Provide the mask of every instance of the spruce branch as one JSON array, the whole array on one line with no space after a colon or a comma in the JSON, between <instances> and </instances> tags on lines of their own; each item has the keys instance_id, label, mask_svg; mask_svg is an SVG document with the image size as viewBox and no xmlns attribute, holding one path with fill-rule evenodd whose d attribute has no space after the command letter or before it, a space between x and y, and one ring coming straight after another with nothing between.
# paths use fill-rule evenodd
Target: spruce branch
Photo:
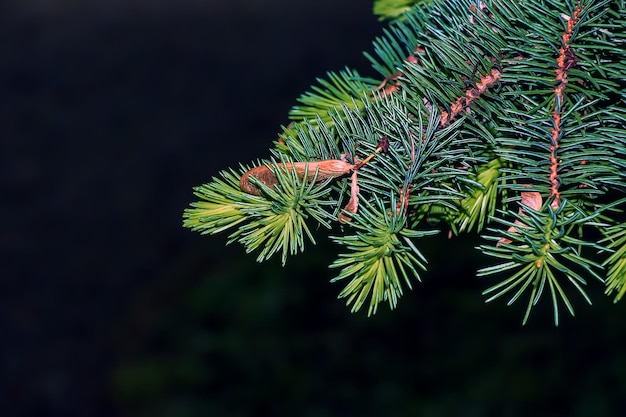
<instances>
[{"instance_id":1,"label":"spruce branch","mask_svg":"<svg viewBox=\"0 0 626 417\"><path fill-rule=\"evenodd\" d=\"M626 292L626 228L623 223L606 229L606 236L601 243L605 243L607 251L611 251L611 255L604 261L603 266L608 266L605 294L615 294L614 299L615 303L621 300Z\"/></svg>"},{"instance_id":2,"label":"spruce branch","mask_svg":"<svg viewBox=\"0 0 626 417\"><path fill-rule=\"evenodd\" d=\"M292 121L278 137L271 160L221 172L217 178L195 189L200 200L184 211L184 226L205 234L232 230L228 242L238 241L260 261L280 253L284 264L288 256L304 251L305 240L314 241L309 228L318 223L328 230L342 253L331 266L340 270L334 281L348 282L341 294L355 312L368 303L368 314L374 314L382 301L393 307L426 263L414 240L447 228L453 234L484 231L486 242L478 249L500 262L480 270L479 275L500 279L485 291L489 301L508 294L510 303L528 294L524 323L543 294L549 292L557 325L560 305L575 314L568 293L573 290L590 302L584 288L588 278L606 283L606 293L616 293L616 302L626 293L626 222L622 212L626 196L626 4L619 0L474 1L470 0L393 1L379 0L375 4L376 14L392 22L366 55L379 77L366 79L350 68L329 75L301 97L290 113Z\"/></svg>"},{"instance_id":3,"label":"spruce branch","mask_svg":"<svg viewBox=\"0 0 626 417\"><path fill-rule=\"evenodd\" d=\"M317 80L320 85L311 87L311 91L302 95L298 100L301 104L293 107L289 113L291 120L296 121L316 119L320 119L328 125L332 123L331 116L327 113L334 109L343 106L362 109L363 103L359 100L364 93L373 90L377 83L375 80L362 77L355 71L348 68L338 73L330 72L327 74L328 80L318 78Z\"/></svg>"},{"instance_id":4,"label":"spruce branch","mask_svg":"<svg viewBox=\"0 0 626 417\"><path fill-rule=\"evenodd\" d=\"M229 237L228 243L236 241L244 245L247 253L259 250L257 261L264 261L280 251L282 263L286 262L287 255L304 251L305 237L315 243L307 222L310 218L330 229L329 220L331 216L325 207L332 204L333 200L326 200L329 191L328 184L333 178L317 183L319 172L315 171L309 178L307 165L304 174L301 178L295 172L279 165L275 160L268 163L277 182L271 187L254 177L249 178L253 185L259 189L258 195L242 192L240 183L242 174L231 170L221 172L221 178L216 178L210 183L195 188L196 194L201 200L184 211L184 226L204 234L212 234L238 227Z\"/></svg>"},{"instance_id":5,"label":"spruce branch","mask_svg":"<svg viewBox=\"0 0 626 417\"><path fill-rule=\"evenodd\" d=\"M578 210L567 210L568 201L564 201L555 209L551 205L543 205L537 192L526 192L530 197L526 198L526 204L522 203L518 213L507 213L508 217L513 217L514 222L497 219L499 223L509 227L506 232L491 228L488 230L497 234L485 236L488 240L497 241L497 245L482 245L481 250L486 254L506 261L497 265L479 270L477 276L483 276L505 273L510 276L484 291L489 297L488 302L505 294L514 292L507 304L513 304L526 290L530 292L523 324L527 321L533 306L537 304L547 284L552 301L555 325L559 325L559 300L565 305L570 314L574 316L574 309L562 286L562 281L570 283L590 305L591 301L581 285L587 285L583 275L587 275L603 281L597 270L601 269L601 265L584 256L583 250L603 250L602 246L572 236L565 231L573 226L587 225L598 214L585 216Z\"/></svg>"},{"instance_id":6,"label":"spruce branch","mask_svg":"<svg viewBox=\"0 0 626 417\"><path fill-rule=\"evenodd\" d=\"M340 272L331 282L350 280L338 297L347 299L347 304L352 304L352 312L358 311L370 296L368 315L376 313L379 303L387 301L391 308L395 308L399 297L403 294L402 282L411 289L411 276L420 281L418 270L425 270L426 260L410 239L437 233L437 230L425 231L416 231L405 228L406 220L402 210L398 210L393 196L388 207L382 200L376 199L375 204L365 202L357 215L353 217L351 225L357 232L349 235L332 237L334 242L344 247L349 251L340 254L338 259L331 264L330 268L341 268Z\"/></svg>"}]
</instances>

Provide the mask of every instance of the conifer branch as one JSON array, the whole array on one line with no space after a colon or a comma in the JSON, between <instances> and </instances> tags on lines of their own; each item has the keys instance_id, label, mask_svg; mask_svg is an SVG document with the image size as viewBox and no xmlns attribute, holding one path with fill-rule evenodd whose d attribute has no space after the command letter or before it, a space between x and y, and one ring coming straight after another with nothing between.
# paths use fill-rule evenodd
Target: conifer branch
<instances>
[{"instance_id":1,"label":"conifer branch","mask_svg":"<svg viewBox=\"0 0 626 417\"><path fill-rule=\"evenodd\" d=\"M271 160L221 172L217 178L195 190L200 200L184 211L184 226L205 234L231 230L229 241L243 244L247 252L256 252L259 262L279 253L284 264L288 256L304 251L305 240L314 241L309 228L318 223L329 230L341 253L331 266L340 270L333 281L348 282L340 294L355 311L368 304L368 314L374 314L382 301L393 306L427 264L415 241L447 228L453 234L484 230L487 241L479 250L500 262L480 270L478 275L499 279L485 291L489 301L507 294L510 304L526 295L528 300L523 323L544 294L549 294L557 325L561 306L574 315L574 306L568 294L572 290L591 302L584 289L588 278L606 283L606 294L615 293L616 302L626 293L626 223L622 211L626 196L626 4L618 0L477 1L469 0L394 1L378 0L375 5L376 14L393 22L366 55L379 78L364 78L352 69L330 74L302 96L290 114L292 121L279 136Z\"/></svg>"}]
</instances>

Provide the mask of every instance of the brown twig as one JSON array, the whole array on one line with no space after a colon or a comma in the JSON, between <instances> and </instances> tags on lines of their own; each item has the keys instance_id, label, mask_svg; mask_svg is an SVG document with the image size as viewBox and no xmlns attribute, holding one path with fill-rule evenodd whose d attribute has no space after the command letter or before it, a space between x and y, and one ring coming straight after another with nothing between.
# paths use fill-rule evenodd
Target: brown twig
<instances>
[{"instance_id":1,"label":"brown twig","mask_svg":"<svg viewBox=\"0 0 626 417\"><path fill-rule=\"evenodd\" d=\"M562 43L557 60L556 77L556 86L554 90L556 98L555 107L552 114L553 120L553 126L551 129L550 162L550 196L552 199L551 206L554 210L560 205L560 196L559 161L558 156L559 142L559 138L561 134L561 117L565 100L565 91L568 81L568 71L576 65L578 59L572 50L570 44L570 40L573 33L574 26L578 22L579 14L582 10L582 6L578 5L575 10L573 16L563 15L561 16L568 21L566 29L562 36Z\"/></svg>"}]
</instances>

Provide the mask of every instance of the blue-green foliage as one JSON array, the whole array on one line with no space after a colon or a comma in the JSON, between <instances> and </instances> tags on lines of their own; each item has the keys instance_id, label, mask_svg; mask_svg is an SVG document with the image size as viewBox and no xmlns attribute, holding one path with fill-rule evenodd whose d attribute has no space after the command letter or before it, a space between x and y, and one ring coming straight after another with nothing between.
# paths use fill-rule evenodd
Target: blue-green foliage
<instances>
[{"instance_id":1,"label":"blue-green foliage","mask_svg":"<svg viewBox=\"0 0 626 417\"><path fill-rule=\"evenodd\" d=\"M487 242L480 250L501 262L479 271L500 281L486 291L494 298L509 293L511 302L528 293L528 305L524 321L543 293L550 293L557 324L560 303L573 315L573 306L566 293L571 286L588 301L584 286L588 277L608 282L607 291L621 298L626 291L625 223L620 211L626 192L626 80L626 8L623 1L505 1L435 0L431 1L376 2L377 14L394 21L374 43L372 52L366 54L380 79L364 78L351 69L331 74L302 96L290 113L293 123L282 131L272 161L259 161L259 165L343 158L355 167L357 184L350 174L325 181L305 182L292 172L280 172L278 187L262 187L262 196L250 196L238 188L237 180L249 167L225 171L216 180L195 189L200 201L184 212L184 225L206 234L235 228L230 240L240 242L261 261L279 252L285 258L304 249L304 235L313 240L308 224L312 221L330 228L340 256L331 266L340 270L334 281L348 282L341 294L356 312L366 302L372 315L382 301L393 307L426 262L418 248L420 239L441 229L457 232L485 231ZM349 200L354 203L354 185L358 185L358 210L344 226L334 222ZM524 202L521 193L534 196L535 207ZM389 150L378 149L382 137L390 141ZM371 153L376 155L368 164L359 165Z\"/></svg>"}]
</instances>

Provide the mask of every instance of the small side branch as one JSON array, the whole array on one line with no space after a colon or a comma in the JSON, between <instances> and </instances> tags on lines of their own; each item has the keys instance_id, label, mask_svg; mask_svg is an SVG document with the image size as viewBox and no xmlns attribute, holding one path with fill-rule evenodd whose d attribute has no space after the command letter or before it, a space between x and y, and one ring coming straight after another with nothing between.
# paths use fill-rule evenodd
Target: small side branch
<instances>
[{"instance_id":1,"label":"small side branch","mask_svg":"<svg viewBox=\"0 0 626 417\"><path fill-rule=\"evenodd\" d=\"M448 126L455 117L462 111L468 108L474 100L478 99L486 90L500 79L501 73L498 69L493 67L490 74L483 75L478 83L475 86L467 90L464 96L458 98L450 107L450 112L442 111L440 125L444 127Z\"/></svg>"},{"instance_id":2,"label":"small side branch","mask_svg":"<svg viewBox=\"0 0 626 417\"><path fill-rule=\"evenodd\" d=\"M306 161L287 163L266 164L257 166L247 171L240 177L239 184L241 191L249 194L258 196L262 195L261 189L251 181L251 177L271 189L280 183L275 170L284 170L288 172L295 172L298 179L308 182L322 182L329 179L335 179L351 173L351 198L338 219L342 223L350 222L351 218L347 213L356 213L358 209L359 194L357 171L373 159L379 153L388 151L390 144L388 137L382 137L378 142L376 150L363 161L352 164L344 160L337 160L333 159L318 161Z\"/></svg>"},{"instance_id":3,"label":"small side branch","mask_svg":"<svg viewBox=\"0 0 626 417\"><path fill-rule=\"evenodd\" d=\"M578 21L582 8L579 3L574 11L573 16L565 15L561 15L567 22L566 30L562 36L562 43L557 60L556 77L556 86L554 90L556 100L554 110L552 114L553 120L553 126L551 130L550 163L550 174L549 178L551 186L550 191L551 205L554 210L559 206L561 197L559 188L560 184L558 151L559 147L559 139L561 135L561 116L563 112L564 105L565 91L568 81L568 71L575 66L578 60L575 54L571 49L570 42L574 27Z\"/></svg>"},{"instance_id":4,"label":"small side branch","mask_svg":"<svg viewBox=\"0 0 626 417\"><path fill-rule=\"evenodd\" d=\"M400 71L386 77L376 89L371 92L381 92L381 96L386 96L398 92L401 86L400 78L404 75L403 72ZM425 51L422 47L418 45L415 49L413 55L406 56L405 62L408 64L419 64L420 62L416 55L424 53Z\"/></svg>"}]
</instances>

